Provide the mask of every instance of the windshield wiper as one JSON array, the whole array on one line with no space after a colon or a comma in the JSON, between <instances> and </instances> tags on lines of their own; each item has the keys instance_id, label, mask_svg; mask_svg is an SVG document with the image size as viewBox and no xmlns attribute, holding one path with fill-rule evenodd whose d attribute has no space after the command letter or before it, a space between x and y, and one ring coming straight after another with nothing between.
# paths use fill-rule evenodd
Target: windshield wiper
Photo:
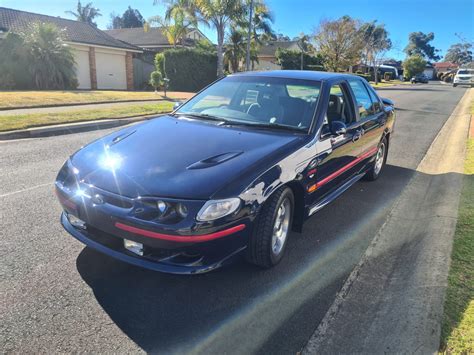
<instances>
[{"instance_id":1,"label":"windshield wiper","mask_svg":"<svg viewBox=\"0 0 474 355\"><path fill-rule=\"evenodd\" d=\"M173 114L175 115L182 116L188 116L194 118L208 120L217 121L225 123L228 123L229 121L220 117L207 114L193 113L185 113L177 112Z\"/></svg>"},{"instance_id":2,"label":"windshield wiper","mask_svg":"<svg viewBox=\"0 0 474 355\"><path fill-rule=\"evenodd\" d=\"M291 126L278 124L274 123L257 123L237 122L234 121L230 122L226 122L226 125L246 126L248 127L263 128L276 129L280 130L293 131L301 133L304 133L304 129L299 128Z\"/></svg>"}]
</instances>

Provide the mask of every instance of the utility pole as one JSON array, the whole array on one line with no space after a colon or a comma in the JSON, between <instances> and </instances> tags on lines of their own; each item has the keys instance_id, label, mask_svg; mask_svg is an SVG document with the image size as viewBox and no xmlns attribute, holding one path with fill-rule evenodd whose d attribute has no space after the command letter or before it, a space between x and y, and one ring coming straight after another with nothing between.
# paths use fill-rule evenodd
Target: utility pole
<instances>
[{"instance_id":1,"label":"utility pole","mask_svg":"<svg viewBox=\"0 0 474 355\"><path fill-rule=\"evenodd\" d=\"M249 71L250 69L250 46L252 30L253 9L254 5L254 0L250 0L249 22L247 41L246 56L246 71Z\"/></svg>"}]
</instances>

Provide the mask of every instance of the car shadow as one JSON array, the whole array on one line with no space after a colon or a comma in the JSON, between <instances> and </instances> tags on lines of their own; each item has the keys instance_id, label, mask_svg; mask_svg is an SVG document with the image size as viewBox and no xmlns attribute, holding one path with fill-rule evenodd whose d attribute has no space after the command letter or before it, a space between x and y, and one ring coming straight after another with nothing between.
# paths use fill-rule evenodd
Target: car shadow
<instances>
[{"instance_id":1,"label":"car shadow","mask_svg":"<svg viewBox=\"0 0 474 355\"><path fill-rule=\"evenodd\" d=\"M118 261L88 248L83 249L76 261L78 271L83 279L91 288L98 302L111 319L126 335L147 352L184 352L224 341L232 347L232 341L250 344L257 348L259 353L295 353L300 350L315 329L305 324L308 312L311 312L312 324L317 324L325 314L343 283L366 249L383 222L392 205L414 173L413 170L387 165L381 177L375 182L360 181L329 206L320 211L306 222L302 233L291 233L285 257L280 264L270 270L263 270L247 264L241 259L226 267L204 275L186 276L169 275L138 268ZM236 336L238 329L245 329L250 334L246 340Z\"/></svg>"}]
</instances>

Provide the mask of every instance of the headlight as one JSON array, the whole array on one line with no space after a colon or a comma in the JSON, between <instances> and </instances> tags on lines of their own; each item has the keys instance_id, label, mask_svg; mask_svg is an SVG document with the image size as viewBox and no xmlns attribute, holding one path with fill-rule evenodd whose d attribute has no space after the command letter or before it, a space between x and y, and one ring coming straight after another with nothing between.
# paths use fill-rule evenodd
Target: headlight
<instances>
[{"instance_id":1,"label":"headlight","mask_svg":"<svg viewBox=\"0 0 474 355\"><path fill-rule=\"evenodd\" d=\"M197 215L197 221L211 221L223 217L232 213L236 211L240 207L241 201L239 198L229 198L231 199L215 200L211 200L205 203Z\"/></svg>"}]
</instances>

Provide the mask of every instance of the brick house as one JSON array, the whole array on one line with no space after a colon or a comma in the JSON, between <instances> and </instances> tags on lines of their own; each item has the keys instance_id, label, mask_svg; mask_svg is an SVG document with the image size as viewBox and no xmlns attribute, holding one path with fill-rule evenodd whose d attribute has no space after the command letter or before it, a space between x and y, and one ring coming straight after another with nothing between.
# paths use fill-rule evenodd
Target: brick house
<instances>
[{"instance_id":1,"label":"brick house","mask_svg":"<svg viewBox=\"0 0 474 355\"><path fill-rule=\"evenodd\" d=\"M92 25L77 21L0 7L0 39L8 32L22 32L32 23L40 22L53 24L64 31L67 43L73 50L76 63L76 73L79 84L78 89L91 89L134 90L133 56L139 53L143 53L141 49L131 44L115 39Z\"/></svg>"}]
</instances>

